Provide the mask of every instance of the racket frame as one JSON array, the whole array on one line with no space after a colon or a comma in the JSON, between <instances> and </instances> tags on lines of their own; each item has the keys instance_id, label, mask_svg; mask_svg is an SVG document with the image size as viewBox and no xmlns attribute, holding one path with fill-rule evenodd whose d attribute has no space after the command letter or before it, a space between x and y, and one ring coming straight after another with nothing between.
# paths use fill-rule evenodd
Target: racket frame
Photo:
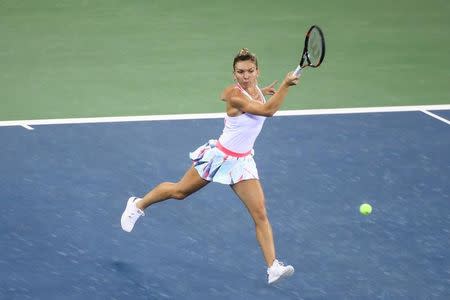
<instances>
[{"instance_id":1,"label":"racket frame","mask_svg":"<svg viewBox=\"0 0 450 300\"><path fill-rule=\"evenodd\" d=\"M316 25L312 25L309 29L305 37L303 53L302 54L299 64L293 73L296 76L300 76L303 68L310 66L310 67L317 68L323 61L325 54L325 41L323 33L320 27ZM322 51L321 56L317 65L315 65L311 64L311 62L309 58L308 51L309 37L313 29L317 29L318 32L322 43Z\"/></svg>"}]
</instances>

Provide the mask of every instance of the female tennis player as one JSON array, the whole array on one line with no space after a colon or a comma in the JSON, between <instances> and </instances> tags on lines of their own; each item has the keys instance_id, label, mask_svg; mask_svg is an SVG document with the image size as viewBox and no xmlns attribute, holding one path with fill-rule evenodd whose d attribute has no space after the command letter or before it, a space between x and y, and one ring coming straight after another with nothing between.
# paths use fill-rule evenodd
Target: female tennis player
<instances>
[{"instance_id":1,"label":"female tennis player","mask_svg":"<svg viewBox=\"0 0 450 300\"><path fill-rule=\"evenodd\" d=\"M193 163L178 183L164 182L158 185L142 198L130 197L121 218L122 229L130 233L140 216L144 216L144 210L153 204L169 199L183 199L212 182L229 185L245 205L254 221L257 239L268 267L267 272L269 285L294 273L294 269L291 265L286 266L276 259L274 242L271 225L268 218L266 210L263 189L259 180L257 168L253 156L253 149L254 143L261 130L266 117L271 117L281 106L288 92L289 87L297 84L299 78L291 72L287 74L277 91L273 88L276 82L260 90L257 84L259 70L256 56L244 48L235 57L233 63L233 76L236 83L226 88L221 95L221 99L226 102L225 126L219 138L210 140L189 154ZM264 94L273 96L266 102Z\"/></svg>"}]
</instances>

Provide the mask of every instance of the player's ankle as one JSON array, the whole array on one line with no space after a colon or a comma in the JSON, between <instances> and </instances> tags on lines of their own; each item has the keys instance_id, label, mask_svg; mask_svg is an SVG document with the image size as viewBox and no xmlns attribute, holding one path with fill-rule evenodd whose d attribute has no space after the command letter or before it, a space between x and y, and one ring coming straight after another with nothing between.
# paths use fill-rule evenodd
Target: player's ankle
<instances>
[{"instance_id":1,"label":"player's ankle","mask_svg":"<svg viewBox=\"0 0 450 300\"><path fill-rule=\"evenodd\" d=\"M143 203L143 199L140 199L135 202L136 208L140 209L138 210L144 211L146 207L144 207Z\"/></svg>"}]
</instances>

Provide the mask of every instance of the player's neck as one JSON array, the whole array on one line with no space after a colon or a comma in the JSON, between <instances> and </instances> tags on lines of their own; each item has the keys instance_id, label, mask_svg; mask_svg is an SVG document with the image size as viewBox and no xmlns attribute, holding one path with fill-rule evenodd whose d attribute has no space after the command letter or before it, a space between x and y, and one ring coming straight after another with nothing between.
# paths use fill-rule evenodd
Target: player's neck
<instances>
[{"instance_id":1,"label":"player's neck","mask_svg":"<svg viewBox=\"0 0 450 300\"><path fill-rule=\"evenodd\" d=\"M257 85L255 84L256 85L247 86L245 87L241 85L238 83L236 83L239 88L246 91L248 93L252 95L253 94L257 94L258 92Z\"/></svg>"},{"instance_id":2,"label":"player's neck","mask_svg":"<svg viewBox=\"0 0 450 300\"><path fill-rule=\"evenodd\" d=\"M263 102L263 100L260 96L260 93L258 88L257 85L247 87L247 88L242 87L238 82L236 85L244 94L245 94L249 97L254 100Z\"/></svg>"}]
</instances>

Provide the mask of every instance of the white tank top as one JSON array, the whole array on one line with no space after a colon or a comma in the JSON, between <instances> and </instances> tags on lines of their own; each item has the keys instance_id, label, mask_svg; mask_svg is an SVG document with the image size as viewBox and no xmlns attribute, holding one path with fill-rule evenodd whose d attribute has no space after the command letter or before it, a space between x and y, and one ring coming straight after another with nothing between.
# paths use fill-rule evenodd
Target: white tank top
<instances>
[{"instance_id":1,"label":"white tank top","mask_svg":"<svg viewBox=\"0 0 450 300\"><path fill-rule=\"evenodd\" d=\"M243 113L240 115L232 117L226 115L224 121L225 125L222 134L219 138L219 143L227 149L237 153L244 153L252 150L256 139L258 136L263 126L266 117L255 115L248 113ZM236 88L240 89L250 100L254 100L240 85L236 85ZM259 93L264 102L266 101L261 90L257 87Z\"/></svg>"}]
</instances>

